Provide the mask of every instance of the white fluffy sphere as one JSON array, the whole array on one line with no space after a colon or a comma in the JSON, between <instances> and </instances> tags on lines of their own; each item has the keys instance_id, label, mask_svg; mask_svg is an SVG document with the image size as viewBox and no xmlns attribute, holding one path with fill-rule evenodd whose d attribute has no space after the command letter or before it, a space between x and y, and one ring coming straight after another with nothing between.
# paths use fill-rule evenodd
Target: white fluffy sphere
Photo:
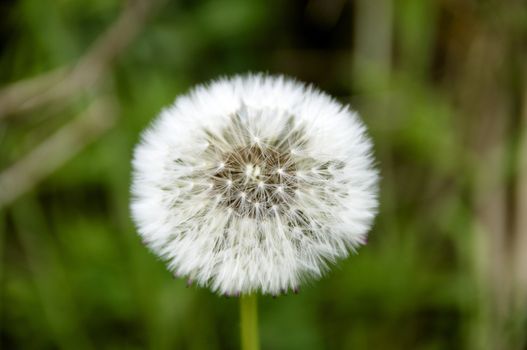
<instances>
[{"instance_id":1,"label":"white fluffy sphere","mask_svg":"<svg viewBox=\"0 0 527 350\"><path fill-rule=\"evenodd\" d=\"M219 80L194 88L189 94L178 97L174 104L163 110L143 136L134 153L131 209L138 231L149 248L168 263L169 269L179 276L185 276L199 284L223 294L249 293L258 291L275 295L290 289L296 289L305 278L321 276L328 264L347 256L349 252L364 243L377 209L377 171L373 168L372 145L357 114L317 89L281 76L248 75Z\"/></svg>"}]
</instances>

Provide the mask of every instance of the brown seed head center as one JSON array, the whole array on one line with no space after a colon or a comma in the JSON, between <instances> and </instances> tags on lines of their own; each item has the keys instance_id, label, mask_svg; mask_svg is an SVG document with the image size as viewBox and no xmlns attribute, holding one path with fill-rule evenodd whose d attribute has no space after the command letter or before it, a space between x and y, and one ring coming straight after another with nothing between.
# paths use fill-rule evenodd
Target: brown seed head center
<instances>
[{"instance_id":1,"label":"brown seed head center","mask_svg":"<svg viewBox=\"0 0 527 350\"><path fill-rule=\"evenodd\" d=\"M259 215L270 215L274 210L283 211L290 203L297 185L295 177L296 166L292 159L290 154L280 152L270 146L255 145L236 149L223 155L223 162L219 165L217 170L212 177L213 191L217 194L221 204L241 214L253 217Z\"/></svg>"}]
</instances>

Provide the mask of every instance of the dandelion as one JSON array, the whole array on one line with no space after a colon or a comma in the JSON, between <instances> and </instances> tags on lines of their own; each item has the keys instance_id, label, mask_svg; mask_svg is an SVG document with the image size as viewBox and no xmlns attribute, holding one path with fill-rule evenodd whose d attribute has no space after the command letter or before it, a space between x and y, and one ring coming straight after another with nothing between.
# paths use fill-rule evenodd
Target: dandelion
<instances>
[{"instance_id":1,"label":"dandelion","mask_svg":"<svg viewBox=\"0 0 527 350\"><path fill-rule=\"evenodd\" d=\"M281 76L248 75L219 80L195 88L188 94L177 98L173 105L165 109L145 132L135 151L133 162L132 211L134 220L145 244L168 264L168 268L176 275L225 295L249 294L254 292L277 295L289 290L297 291L301 283L308 279L320 277L332 263L345 257L366 241L366 236L376 212L377 171L373 168L372 145L357 114L315 88Z\"/></svg>"}]
</instances>

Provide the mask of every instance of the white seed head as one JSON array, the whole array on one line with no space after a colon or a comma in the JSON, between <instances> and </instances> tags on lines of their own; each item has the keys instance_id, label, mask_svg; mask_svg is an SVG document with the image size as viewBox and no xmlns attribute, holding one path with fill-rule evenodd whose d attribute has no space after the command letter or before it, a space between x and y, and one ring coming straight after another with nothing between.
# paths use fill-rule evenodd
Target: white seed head
<instances>
[{"instance_id":1,"label":"white seed head","mask_svg":"<svg viewBox=\"0 0 527 350\"><path fill-rule=\"evenodd\" d=\"M296 290L305 279L321 276L328 264L346 256L364 242L377 208L377 171L373 168L372 145L357 114L316 89L280 76L249 75L219 80L196 88L186 95L177 98L173 105L165 109L145 132L135 150L133 162L132 209L133 218L143 239L154 252L168 263L169 269L179 276L185 276L198 284L223 294L259 292L276 295L287 289Z\"/></svg>"}]
</instances>

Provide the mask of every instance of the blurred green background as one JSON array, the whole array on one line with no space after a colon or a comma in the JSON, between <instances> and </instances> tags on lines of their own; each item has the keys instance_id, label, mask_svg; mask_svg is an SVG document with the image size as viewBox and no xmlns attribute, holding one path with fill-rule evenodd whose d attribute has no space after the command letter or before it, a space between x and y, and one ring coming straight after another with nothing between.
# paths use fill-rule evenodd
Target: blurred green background
<instances>
[{"instance_id":1,"label":"blurred green background","mask_svg":"<svg viewBox=\"0 0 527 350\"><path fill-rule=\"evenodd\" d=\"M224 75L260 71L286 74L316 85L359 111L370 130L382 178L379 214L366 247L338 265L323 279L305 286L298 295L260 298L260 325L262 349L527 349L527 4L520 0L308 0L137 1L97 0L3 0L0 7L0 349L237 349L239 345L238 301L175 281L160 262L141 245L129 215L130 159L140 132L164 106L195 84Z\"/></svg>"}]
</instances>

